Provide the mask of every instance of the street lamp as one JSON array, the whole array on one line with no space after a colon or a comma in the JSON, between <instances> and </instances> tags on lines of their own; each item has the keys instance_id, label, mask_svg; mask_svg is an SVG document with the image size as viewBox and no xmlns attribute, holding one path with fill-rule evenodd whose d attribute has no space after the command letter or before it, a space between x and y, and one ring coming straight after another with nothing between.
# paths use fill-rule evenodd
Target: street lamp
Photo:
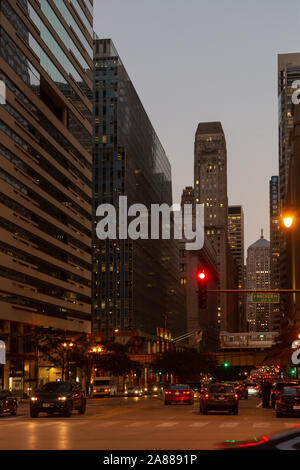
<instances>
[{"instance_id":1,"label":"street lamp","mask_svg":"<svg viewBox=\"0 0 300 470\"><path fill-rule=\"evenodd\" d=\"M291 216L285 216L283 219L284 226L287 228L290 228L293 224L293 217Z\"/></svg>"},{"instance_id":2,"label":"street lamp","mask_svg":"<svg viewBox=\"0 0 300 470\"><path fill-rule=\"evenodd\" d=\"M74 344L72 341L68 343L66 342L65 341L62 345L63 347L66 352L66 364L67 362L66 374L67 382L69 379L69 350L73 348ZM64 380L64 361L63 363L62 380Z\"/></svg>"}]
</instances>

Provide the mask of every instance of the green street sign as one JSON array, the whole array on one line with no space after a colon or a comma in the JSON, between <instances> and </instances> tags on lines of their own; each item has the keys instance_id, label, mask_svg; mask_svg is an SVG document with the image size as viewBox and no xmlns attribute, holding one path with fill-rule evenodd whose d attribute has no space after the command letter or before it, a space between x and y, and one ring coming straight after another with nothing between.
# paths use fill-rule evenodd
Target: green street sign
<instances>
[{"instance_id":1,"label":"green street sign","mask_svg":"<svg viewBox=\"0 0 300 470\"><path fill-rule=\"evenodd\" d=\"M280 294L274 293L253 293L252 296L252 302L257 303L278 303L280 302L279 295Z\"/></svg>"}]
</instances>

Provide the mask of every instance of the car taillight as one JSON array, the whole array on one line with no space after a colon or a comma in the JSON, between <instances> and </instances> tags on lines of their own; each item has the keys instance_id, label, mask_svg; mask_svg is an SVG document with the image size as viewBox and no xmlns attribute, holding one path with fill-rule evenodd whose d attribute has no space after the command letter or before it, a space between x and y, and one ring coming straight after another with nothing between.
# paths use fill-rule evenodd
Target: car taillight
<instances>
[{"instance_id":1,"label":"car taillight","mask_svg":"<svg viewBox=\"0 0 300 470\"><path fill-rule=\"evenodd\" d=\"M191 393L189 391L185 391L182 393L189 395Z\"/></svg>"},{"instance_id":2,"label":"car taillight","mask_svg":"<svg viewBox=\"0 0 300 470\"><path fill-rule=\"evenodd\" d=\"M171 394L171 392L170 391L166 391L165 394Z\"/></svg>"},{"instance_id":3,"label":"car taillight","mask_svg":"<svg viewBox=\"0 0 300 470\"><path fill-rule=\"evenodd\" d=\"M211 396L209 394L205 394L204 397L206 399L207 399Z\"/></svg>"},{"instance_id":4,"label":"car taillight","mask_svg":"<svg viewBox=\"0 0 300 470\"><path fill-rule=\"evenodd\" d=\"M238 399L238 394L235 394L234 397L236 399Z\"/></svg>"}]
</instances>

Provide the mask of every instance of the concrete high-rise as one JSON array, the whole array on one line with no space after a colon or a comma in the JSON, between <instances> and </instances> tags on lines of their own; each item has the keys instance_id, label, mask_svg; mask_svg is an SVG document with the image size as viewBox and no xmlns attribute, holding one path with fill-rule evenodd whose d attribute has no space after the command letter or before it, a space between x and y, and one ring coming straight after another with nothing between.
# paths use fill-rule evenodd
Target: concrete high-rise
<instances>
[{"instance_id":1,"label":"concrete high-rise","mask_svg":"<svg viewBox=\"0 0 300 470\"><path fill-rule=\"evenodd\" d=\"M279 218L283 215L285 209L289 176L290 162L292 150L292 140L290 137L294 125L294 121L292 109L292 93L296 90L292 86L294 81L300 80L300 53L278 54L278 100L279 106L278 113L279 119L278 123L279 143L279 158L278 201L278 208ZM288 289L289 279L287 252L287 238L285 230L280 228L280 254L279 258L280 268L280 289ZM289 297L287 294L281 294L280 299L280 307L283 325L288 307Z\"/></svg>"},{"instance_id":2,"label":"concrete high-rise","mask_svg":"<svg viewBox=\"0 0 300 470\"><path fill-rule=\"evenodd\" d=\"M97 206L103 203L110 203L119 211L119 196L127 196L128 208L136 203L143 204L150 210L152 204L165 204L172 207L171 166L163 147L146 113L141 101L114 45L110 39L96 39L94 47L94 158L93 174L94 214L94 229L97 221L95 214ZM154 336L158 327L170 328L175 336L185 332L185 322L184 297L180 294L179 269L179 248L177 240L123 239L117 234L116 239L99 240L93 231L93 281L92 302L93 332L105 339L111 339L115 329L122 331L141 331Z\"/></svg>"},{"instance_id":3,"label":"concrete high-rise","mask_svg":"<svg viewBox=\"0 0 300 470\"><path fill-rule=\"evenodd\" d=\"M254 289L266 290L270 289L270 242L264 239L262 232L260 239L248 247L246 265L246 289ZM264 302L256 302L252 293L247 295L247 318L249 331L266 332L271 331L271 304Z\"/></svg>"},{"instance_id":4,"label":"concrete high-rise","mask_svg":"<svg viewBox=\"0 0 300 470\"><path fill-rule=\"evenodd\" d=\"M0 177L1 181L0 208L1 225L0 294L0 337L6 340L8 353L4 373L4 387L24 393L36 377L36 354L31 342L33 325L47 326L75 332L90 332L91 320L91 250L92 166L92 83L91 77L93 53L93 1L83 1L40 0L39 2L0 0L0 79L6 83L6 103L0 106ZM40 375L50 373L40 369Z\"/></svg>"},{"instance_id":5,"label":"concrete high-rise","mask_svg":"<svg viewBox=\"0 0 300 470\"><path fill-rule=\"evenodd\" d=\"M217 255L217 263L219 275L219 289L227 289L227 261L228 239L228 208L227 185L227 156L225 136L220 122L207 122L205 123L199 123L195 136L194 159L194 184L196 203L200 203L204 204L205 232ZM219 294L219 306L221 317L221 330L227 330L227 299L226 294Z\"/></svg>"}]
</instances>

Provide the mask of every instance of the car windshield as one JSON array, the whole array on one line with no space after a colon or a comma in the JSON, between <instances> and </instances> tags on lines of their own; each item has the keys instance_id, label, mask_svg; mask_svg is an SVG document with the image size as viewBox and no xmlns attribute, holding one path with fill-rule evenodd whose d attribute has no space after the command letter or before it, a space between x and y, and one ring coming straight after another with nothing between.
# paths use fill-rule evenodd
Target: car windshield
<instances>
[{"instance_id":1,"label":"car windshield","mask_svg":"<svg viewBox=\"0 0 300 470\"><path fill-rule=\"evenodd\" d=\"M110 384L110 381L108 380L95 380L94 383L95 386L102 386L100 385L106 386Z\"/></svg>"},{"instance_id":2,"label":"car windshield","mask_svg":"<svg viewBox=\"0 0 300 470\"><path fill-rule=\"evenodd\" d=\"M56 392L60 393L63 392L70 392L71 390L71 385L70 383L56 382L49 382L42 386L41 391L44 392L49 392L49 393L53 392L57 393Z\"/></svg>"},{"instance_id":3,"label":"car windshield","mask_svg":"<svg viewBox=\"0 0 300 470\"><path fill-rule=\"evenodd\" d=\"M173 390L186 390L190 387L187 385L173 385L168 389Z\"/></svg>"},{"instance_id":4,"label":"car windshield","mask_svg":"<svg viewBox=\"0 0 300 470\"><path fill-rule=\"evenodd\" d=\"M295 385L299 385L298 384L297 382L291 382L293 383L286 382L288 383L277 383L276 387L274 387L278 390L282 390L286 387L291 387Z\"/></svg>"},{"instance_id":5,"label":"car windshield","mask_svg":"<svg viewBox=\"0 0 300 470\"><path fill-rule=\"evenodd\" d=\"M234 393L234 389L233 386L229 385L211 385L209 388L209 392L212 393Z\"/></svg>"},{"instance_id":6,"label":"car windshield","mask_svg":"<svg viewBox=\"0 0 300 470\"><path fill-rule=\"evenodd\" d=\"M295 395L300 396L300 387L284 387L283 390L284 395Z\"/></svg>"}]
</instances>

